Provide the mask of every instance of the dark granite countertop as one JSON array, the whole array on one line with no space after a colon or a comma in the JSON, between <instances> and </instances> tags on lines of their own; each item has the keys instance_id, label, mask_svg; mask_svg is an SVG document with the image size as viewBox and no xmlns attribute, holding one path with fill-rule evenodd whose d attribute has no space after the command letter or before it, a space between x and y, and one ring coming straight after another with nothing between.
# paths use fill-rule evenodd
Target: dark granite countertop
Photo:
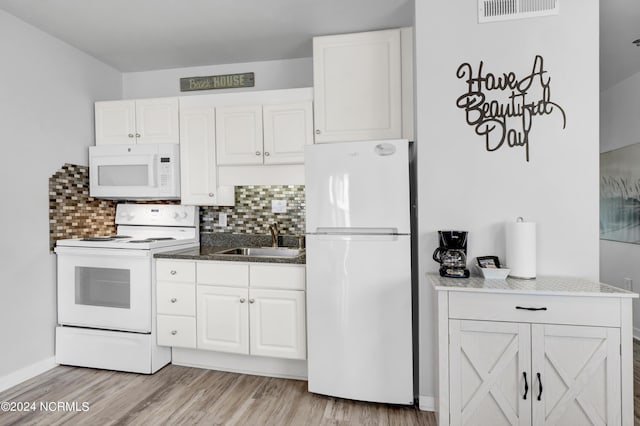
<instances>
[{"instance_id":1,"label":"dark granite countertop","mask_svg":"<svg viewBox=\"0 0 640 426\"><path fill-rule=\"evenodd\" d=\"M200 247L158 253L153 256L157 258L203 260L230 261L238 261L268 263L297 264L306 264L306 256L304 253L300 256L294 257L274 257L231 255L217 254L222 251L238 247L270 247L272 242L270 235L250 234L216 233L200 233ZM298 236L289 236L285 235L279 237L278 242L279 246L284 247L296 248L299 243Z\"/></svg>"},{"instance_id":2,"label":"dark granite countertop","mask_svg":"<svg viewBox=\"0 0 640 426\"><path fill-rule=\"evenodd\" d=\"M306 264L306 256L304 253L300 256L294 257L270 257L256 256L230 255L218 254L219 252L236 247L238 245L230 246L220 246L202 245L199 247L158 253L154 255L155 258L176 259L201 260L234 261L291 264Z\"/></svg>"}]
</instances>

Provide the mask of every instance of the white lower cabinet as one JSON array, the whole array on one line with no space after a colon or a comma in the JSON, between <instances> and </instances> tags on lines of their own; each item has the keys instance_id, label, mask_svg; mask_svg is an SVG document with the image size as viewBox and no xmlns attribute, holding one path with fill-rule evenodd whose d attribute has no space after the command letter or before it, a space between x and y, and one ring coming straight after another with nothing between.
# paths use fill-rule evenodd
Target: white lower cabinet
<instances>
[{"instance_id":1,"label":"white lower cabinet","mask_svg":"<svg viewBox=\"0 0 640 426\"><path fill-rule=\"evenodd\" d=\"M230 353L302 360L306 358L305 265L210 261L178 261L157 259L157 307L158 343L162 345ZM186 270L194 270L192 285L177 280L186 265Z\"/></svg>"},{"instance_id":2,"label":"white lower cabinet","mask_svg":"<svg viewBox=\"0 0 640 426\"><path fill-rule=\"evenodd\" d=\"M248 289L228 287L199 285L197 292L198 305L197 322L198 331L197 348L224 352L249 354L249 330Z\"/></svg>"},{"instance_id":3,"label":"white lower cabinet","mask_svg":"<svg viewBox=\"0 0 640 426\"><path fill-rule=\"evenodd\" d=\"M450 349L450 421L452 425L620 425L620 333L618 328L483 321L449 320Z\"/></svg>"},{"instance_id":4,"label":"white lower cabinet","mask_svg":"<svg viewBox=\"0 0 640 426\"><path fill-rule=\"evenodd\" d=\"M249 294L250 307L249 312L251 354L281 358L306 359L305 316L305 296L303 291L270 290L264 289L250 289Z\"/></svg>"}]
</instances>

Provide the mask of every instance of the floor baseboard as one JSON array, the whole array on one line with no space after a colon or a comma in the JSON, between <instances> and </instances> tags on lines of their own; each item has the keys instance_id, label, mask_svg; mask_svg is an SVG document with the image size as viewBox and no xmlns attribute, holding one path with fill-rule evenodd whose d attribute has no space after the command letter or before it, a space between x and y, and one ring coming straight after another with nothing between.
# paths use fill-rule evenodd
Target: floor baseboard
<instances>
[{"instance_id":1,"label":"floor baseboard","mask_svg":"<svg viewBox=\"0 0 640 426\"><path fill-rule=\"evenodd\" d=\"M2 377L0 377L0 392L4 391L51 369L58 365L55 361L55 357L51 357L22 368L16 371Z\"/></svg>"},{"instance_id":2,"label":"floor baseboard","mask_svg":"<svg viewBox=\"0 0 640 426\"><path fill-rule=\"evenodd\" d=\"M435 399L434 397L419 395L418 406L418 408L422 411L435 411L436 404L435 403Z\"/></svg>"}]
</instances>

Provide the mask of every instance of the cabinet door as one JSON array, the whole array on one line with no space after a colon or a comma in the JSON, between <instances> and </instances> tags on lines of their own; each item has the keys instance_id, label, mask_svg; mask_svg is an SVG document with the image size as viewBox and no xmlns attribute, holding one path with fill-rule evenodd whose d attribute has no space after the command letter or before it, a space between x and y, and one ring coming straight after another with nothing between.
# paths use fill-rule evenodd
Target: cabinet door
<instances>
[{"instance_id":1,"label":"cabinet door","mask_svg":"<svg viewBox=\"0 0 640 426\"><path fill-rule=\"evenodd\" d=\"M531 425L532 381L530 375L530 324L501 322L454 320L449 320L450 352L450 413L451 425Z\"/></svg>"},{"instance_id":2,"label":"cabinet door","mask_svg":"<svg viewBox=\"0 0 640 426\"><path fill-rule=\"evenodd\" d=\"M400 138L402 134L401 73L401 46L400 29L320 37L313 38L314 98L315 143L324 142Z\"/></svg>"},{"instance_id":3,"label":"cabinet door","mask_svg":"<svg viewBox=\"0 0 640 426\"><path fill-rule=\"evenodd\" d=\"M197 291L197 348L225 352L249 354L249 333L248 290L246 289L211 286L198 286Z\"/></svg>"},{"instance_id":4,"label":"cabinet door","mask_svg":"<svg viewBox=\"0 0 640 426\"><path fill-rule=\"evenodd\" d=\"M235 205L234 187L217 187L216 151L215 146L215 108L182 107L180 113L180 139L181 203L191 205Z\"/></svg>"},{"instance_id":5,"label":"cabinet door","mask_svg":"<svg viewBox=\"0 0 640 426\"><path fill-rule=\"evenodd\" d=\"M304 291L259 290L251 289L249 294L250 298L250 326L251 354L281 358L306 359L305 310Z\"/></svg>"},{"instance_id":6,"label":"cabinet door","mask_svg":"<svg viewBox=\"0 0 640 426\"><path fill-rule=\"evenodd\" d=\"M176 144L180 142L179 135L179 129L178 98L157 98L155 99L146 99L136 100L136 127L137 143L172 143Z\"/></svg>"},{"instance_id":7,"label":"cabinet door","mask_svg":"<svg viewBox=\"0 0 640 426\"><path fill-rule=\"evenodd\" d=\"M621 425L620 366L620 332L619 328L549 325L533 324L532 329L532 372L534 376L533 389L533 425Z\"/></svg>"},{"instance_id":8,"label":"cabinet door","mask_svg":"<svg viewBox=\"0 0 640 426\"><path fill-rule=\"evenodd\" d=\"M247 105L245 106L221 107L216 108L216 130L217 152L217 164L222 165L263 164L263 144L262 111L262 105Z\"/></svg>"},{"instance_id":9,"label":"cabinet door","mask_svg":"<svg viewBox=\"0 0 640 426\"><path fill-rule=\"evenodd\" d=\"M130 100L126 101L108 101L95 103L95 121L96 145L119 144L134 144L136 131L135 124L135 101Z\"/></svg>"},{"instance_id":10,"label":"cabinet door","mask_svg":"<svg viewBox=\"0 0 640 426\"><path fill-rule=\"evenodd\" d=\"M304 102L263 106L264 134L264 164L292 164L304 162L304 146L313 143L313 129L312 106L311 101Z\"/></svg>"}]
</instances>

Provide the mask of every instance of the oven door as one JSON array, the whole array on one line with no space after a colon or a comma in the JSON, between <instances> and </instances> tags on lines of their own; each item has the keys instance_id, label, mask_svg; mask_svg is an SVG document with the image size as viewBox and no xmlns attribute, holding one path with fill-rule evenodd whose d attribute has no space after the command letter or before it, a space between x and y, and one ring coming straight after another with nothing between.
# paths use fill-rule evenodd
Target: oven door
<instances>
[{"instance_id":1,"label":"oven door","mask_svg":"<svg viewBox=\"0 0 640 426\"><path fill-rule=\"evenodd\" d=\"M151 333L151 305L152 301L151 284L152 257L148 250L138 250L58 247L56 250L58 262L58 324L104 329Z\"/></svg>"}]
</instances>

